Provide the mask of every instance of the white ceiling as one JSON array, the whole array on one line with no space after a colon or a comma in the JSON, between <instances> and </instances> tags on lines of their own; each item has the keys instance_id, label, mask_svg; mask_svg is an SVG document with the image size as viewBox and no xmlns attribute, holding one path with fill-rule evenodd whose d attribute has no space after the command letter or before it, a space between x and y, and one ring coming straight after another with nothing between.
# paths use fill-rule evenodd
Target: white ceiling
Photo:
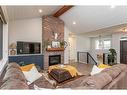
<instances>
[{"instance_id":1,"label":"white ceiling","mask_svg":"<svg viewBox=\"0 0 127 95\"><path fill-rule=\"evenodd\" d=\"M121 28L126 27L127 27L127 25L124 24L127 23L127 6L117 6L114 8L109 7L111 6L76 6L72 8L60 17L61 19L65 21L65 25L69 28L71 32L76 33L83 33L99 30L104 28L108 29L109 26L110 28L110 32L111 30L112 26L123 24L123 27L122 25L119 27L114 28L113 26L113 32L114 31L119 31ZM75 21L76 23L76 25L73 25L72 22ZM102 29L101 32L103 31Z\"/></svg>"},{"instance_id":2,"label":"white ceiling","mask_svg":"<svg viewBox=\"0 0 127 95\"><path fill-rule=\"evenodd\" d=\"M59 10L61 6L52 6L54 5L50 6L46 6L44 5L42 6L7 6L7 10L9 18L9 20L17 20L22 19L33 18L42 17L44 15L50 15L54 13L58 10ZM38 10L41 9L44 11L41 13L39 13Z\"/></svg>"},{"instance_id":3,"label":"white ceiling","mask_svg":"<svg viewBox=\"0 0 127 95\"><path fill-rule=\"evenodd\" d=\"M61 16L60 17L65 23L65 24L69 29L72 33L83 33L87 34L92 32L99 33L106 32L106 31L110 32L110 33L114 31L117 32L121 30L123 28L127 27L127 6L117 6L114 8L109 7L111 6L75 6L73 7ZM21 19L34 18L41 17L44 15L50 15L54 13L62 7L63 6L54 6L52 5L46 6L42 5L44 6L7 6L7 11L9 16L9 20L17 20ZM39 14L38 9L42 9L43 11L41 14L40 12ZM75 25L71 24L73 23L74 20L76 23Z\"/></svg>"}]
</instances>

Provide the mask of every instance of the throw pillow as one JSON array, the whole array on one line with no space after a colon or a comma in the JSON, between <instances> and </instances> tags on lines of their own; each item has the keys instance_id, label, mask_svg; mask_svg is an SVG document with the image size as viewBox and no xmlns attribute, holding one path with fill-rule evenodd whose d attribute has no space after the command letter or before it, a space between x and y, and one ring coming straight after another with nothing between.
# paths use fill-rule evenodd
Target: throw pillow
<instances>
[{"instance_id":1,"label":"throw pillow","mask_svg":"<svg viewBox=\"0 0 127 95\"><path fill-rule=\"evenodd\" d=\"M34 64L30 64L28 65L22 66L20 67L22 71L30 71L31 70L33 66L36 66Z\"/></svg>"},{"instance_id":2,"label":"throw pillow","mask_svg":"<svg viewBox=\"0 0 127 95\"><path fill-rule=\"evenodd\" d=\"M96 74L102 71L104 68L98 68L95 64L92 69L91 74L92 75Z\"/></svg>"},{"instance_id":3,"label":"throw pillow","mask_svg":"<svg viewBox=\"0 0 127 95\"><path fill-rule=\"evenodd\" d=\"M42 75L38 72L36 67L34 66L30 69L32 70L27 71L23 71L23 72L25 76L25 77L29 83L30 84L41 77Z\"/></svg>"}]
</instances>

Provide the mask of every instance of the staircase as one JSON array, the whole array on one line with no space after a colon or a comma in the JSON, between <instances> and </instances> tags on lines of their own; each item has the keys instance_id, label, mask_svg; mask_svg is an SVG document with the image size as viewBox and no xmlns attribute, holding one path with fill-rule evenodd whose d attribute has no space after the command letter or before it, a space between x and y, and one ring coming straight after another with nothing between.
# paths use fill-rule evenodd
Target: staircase
<instances>
[{"instance_id":1,"label":"staircase","mask_svg":"<svg viewBox=\"0 0 127 95\"><path fill-rule=\"evenodd\" d=\"M87 64L93 64L97 65L97 63L94 59L89 52L77 52L77 61L80 63L87 63L85 64L89 63Z\"/></svg>"}]
</instances>

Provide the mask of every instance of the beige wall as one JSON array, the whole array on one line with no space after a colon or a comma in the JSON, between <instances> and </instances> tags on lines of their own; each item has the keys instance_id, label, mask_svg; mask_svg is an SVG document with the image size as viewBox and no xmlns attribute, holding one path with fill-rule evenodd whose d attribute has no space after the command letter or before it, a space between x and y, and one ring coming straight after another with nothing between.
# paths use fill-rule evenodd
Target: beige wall
<instances>
[{"instance_id":1,"label":"beige wall","mask_svg":"<svg viewBox=\"0 0 127 95\"><path fill-rule=\"evenodd\" d=\"M36 18L32 19L26 19L22 20L10 21L9 24L9 45L14 42L16 43L16 41L23 41L38 42L42 42L42 19L40 18Z\"/></svg>"}]
</instances>

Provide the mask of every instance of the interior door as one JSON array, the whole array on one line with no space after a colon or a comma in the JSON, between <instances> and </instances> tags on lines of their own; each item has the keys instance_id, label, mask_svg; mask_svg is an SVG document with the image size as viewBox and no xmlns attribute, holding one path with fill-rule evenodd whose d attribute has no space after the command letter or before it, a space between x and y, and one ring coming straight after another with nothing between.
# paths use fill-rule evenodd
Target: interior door
<instances>
[{"instance_id":1,"label":"interior door","mask_svg":"<svg viewBox=\"0 0 127 95\"><path fill-rule=\"evenodd\" d=\"M127 40L122 40L124 41L120 41L120 63L122 63L127 64Z\"/></svg>"}]
</instances>

